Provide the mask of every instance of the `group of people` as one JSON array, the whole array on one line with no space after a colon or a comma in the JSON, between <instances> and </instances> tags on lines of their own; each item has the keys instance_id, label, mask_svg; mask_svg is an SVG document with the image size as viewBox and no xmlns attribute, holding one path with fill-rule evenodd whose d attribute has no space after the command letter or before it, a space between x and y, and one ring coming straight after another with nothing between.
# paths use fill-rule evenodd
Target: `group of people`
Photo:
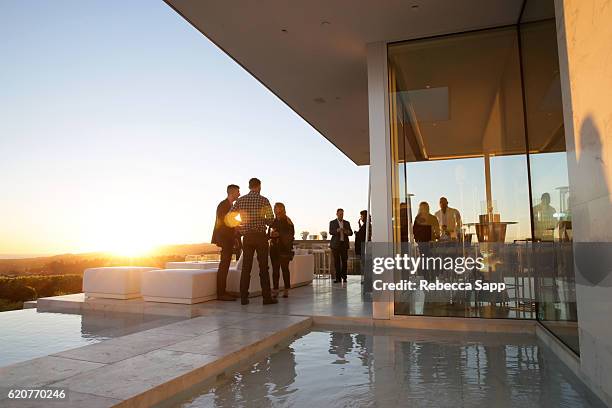
<instances>
[{"instance_id":1,"label":"group of people","mask_svg":"<svg viewBox=\"0 0 612 408\"><path fill-rule=\"evenodd\" d=\"M294 256L293 247L295 231L294 224L287 215L285 205L279 201L272 207L269 200L261 194L261 180L252 177L249 181L249 192L241 197L239 186L234 184L227 185L227 197L217 207L212 242L221 248L221 253L217 276L217 299L225 301L234 301L237 297L227 292L226 287L229 268L233 254L242 252L242 266L240 280L240 298L243 305L249 304L249 289L254 258L256 253L258 263L261 288L264 305L278 303L280 276L282 271L283 285L283 297L288 297L290 286L290 272L289 265ZM329 223L330 245L332 251L336 273L336 282L346 282L349 240L353 233L350 223L344 219L344 210L340 208L336 213L336 218ZM355 241L355 249L359 257L362 242L366 241L366 225L367 213L364 209L361 214ZM272 289L270 284L268 256L272 264Z\"/></svg>"},{"instance_id":2,"label":"group of people","mask_svg":"<svg viewBox=\"0 0 612 408\"><path fill-rule=\"evenodd\" d=\"M430 208L428 203L424 201L419 204L419 209L414 221L413 230L415 241L420 242L457 240L461 239L461 234L462 222L460 212L456 209L449 206L448 201L446 197L441 197L439 201L440 208L433 216L430 212Z\"/></svg>"},{"instance_id":3,"label":"group of people","mask_svg":"<svg viewBox=\"0 0 612 408\"><path fill-rule=\"evenodd\" d=\"M249 192L241 197L239 185L231 184L227 187L227 197L217 206L215 225L211 242L221 247L221 256L217 276L217 299L227 301L233 301L237 298L226 291L227 277L232 256L240 247L242 251L242 267L240 281L240 298L243 305L249 304L249 290L253 261L256 253L259 269L259 274L264 305L278 303L280 273L282 269L284 288L283 296L287 298L290 285L289 263L293 257L294 226L287 214L283 203L278 202L272 207L268 199L261 195L261 180L252 177L249 181ZM270 287L268 257L272 261L273 277L273 288Z\"/></svg>"}]
</instances>

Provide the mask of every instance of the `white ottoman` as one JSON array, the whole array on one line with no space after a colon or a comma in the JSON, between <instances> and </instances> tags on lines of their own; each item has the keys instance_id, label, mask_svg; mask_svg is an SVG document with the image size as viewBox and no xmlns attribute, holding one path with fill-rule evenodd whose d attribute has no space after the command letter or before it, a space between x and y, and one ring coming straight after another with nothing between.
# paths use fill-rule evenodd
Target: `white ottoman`
<instances>
[{"instance_id":1,"label":"white ottoman","mask_svg":"<svg viewBox=\"0 0 612 408\"><path fill-rule=\"evenodd\" d=\"M241 256L236 265L229 268L226 287L227 292L233 295L240 296L240 280L242 269L243 256ZM249 295L250 297L261 296L261 286L259 274L259 267L256 254L255 254L251 274ZM268 258L268 262L270 277L270 283L272 284L272 271L270 258Z\"/></svg>"},{"instance_id":2,"label":"white ottoman","mask_svg":"<svg viewBox=\"0 0 612 408\"><path fill-rule=\"evenodd\" d=\"M314 254L296 254L290 264L290 279L292 287L302 286L310 284L313 280L314 276Z\"/></svg>"},{"instance_id":3,"label":"white ottoman","mask_svg":"<svg viewBox=\"0 0 612 408\"><path fill-rule=\"evenodd\" d=\"M291 286L295 287L307 285L311 283L314 277L314 254L306 254L295 255L289 266L290 272ZM240 280L242 265L242 256L235 267L230 267L227 282L227 291L231 294L240 295ZM261 295L261 286L259 274L259 266L255 255L251 272L249 296L252 297ZM272 279L272 264L270 258L268 258L268 269L270 276L270 285L273 286ZM284 287L281 270L280 274L279 289Z\"/></svg>"},{"instance_id":4,"label":"white ottoman","mask_svg":"<svg viewBox=\"0 0 612 408\"><path fill-rule=\"evenodd\" d=\"M175 262L167 262L165 266L167 270L168 269L213 269L218 268L219 261L177 261ZM231 263L234 264L234 262Z\"/></svg>"},{"instance_id":5,"label":"white ottoman","mask_svg":"<svg viewBox=\"0 0 612 408\"><path fill-rule=\"evenodd\" d=\"M159 269L143 273L141 290L144 301L188 304L199 303L216 299L216 281L217 269L211 269L203 270L201 269Z\"/></svg>"},{"instance_id":6,"label":"white ottoman","mask_svg":"<svg viewBox=\"0 0 612 408\"><path fill-rule=\"evenodd\" d=\"M83 280L83 291L86 297L91 297L121 299L128 299L140 297L141 279L143 272L154 270L159 268L149 267L143 267L123 266L121 267L111 267L89 268L84 271Z\"/></svg>"}]
</instances>

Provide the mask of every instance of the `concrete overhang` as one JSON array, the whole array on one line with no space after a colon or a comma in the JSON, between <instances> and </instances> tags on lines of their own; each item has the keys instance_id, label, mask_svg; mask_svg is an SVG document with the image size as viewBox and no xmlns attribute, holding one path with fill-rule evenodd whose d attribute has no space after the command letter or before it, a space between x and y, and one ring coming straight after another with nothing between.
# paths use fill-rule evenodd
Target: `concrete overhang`
<instances>
[{"instance_id":1,"label":"concrete overhang","mask_svg":"<svg viewBox=\"0 0 612 408\"><path fill-rule=\"evenodd\" d=\"M366 44L380 41L391 42L507 25L516 24L520 14L523 0L367 0L360 1L298 0L287 1L273 0L218 1L164 0L171 7L276 95L355 163L361 165L369 164L368 113Z\"/></svg>"}]
</instances>

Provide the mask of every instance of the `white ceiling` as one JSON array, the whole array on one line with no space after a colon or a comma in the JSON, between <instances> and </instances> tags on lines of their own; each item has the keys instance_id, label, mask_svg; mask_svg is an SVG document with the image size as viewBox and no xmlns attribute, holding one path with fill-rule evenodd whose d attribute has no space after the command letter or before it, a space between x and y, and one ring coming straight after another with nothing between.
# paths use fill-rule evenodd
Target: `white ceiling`
<instances>
[{"instance_id":1,"label":"white ceiling","mask_svg":"<svg viewBox=\"0 0 612 408\"><path fill-rule=\"evenodd\" d=\"M221 0L215 1L165 0L169 5L255 77L358 165L368 164L369 160L366 43L380 41L398 41L516 23L521 10L522 0L305 0Z\"/></svg>"}]
</instances>

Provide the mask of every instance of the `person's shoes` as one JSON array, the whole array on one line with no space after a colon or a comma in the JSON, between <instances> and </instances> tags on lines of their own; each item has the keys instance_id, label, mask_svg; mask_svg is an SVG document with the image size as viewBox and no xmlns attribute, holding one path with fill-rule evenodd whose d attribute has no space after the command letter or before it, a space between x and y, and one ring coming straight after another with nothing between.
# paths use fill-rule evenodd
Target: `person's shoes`
<instances>
[{"instance_id":1,"label":"person's shoes","mask_svg":"<svg viewBox=\"0 0 612 408\"><path fill-rule=\"evenodd\" d=\"M274 299L278 297L279 290L277 289L272 289L271 294L272 298L274 298Z\"/></svg>"},{"instance_id":2,"label":"person's shoes","mask_svg":"<svg viewBox=\"0 0 612 408\"><path fill-rule=\"evenodd\" d=\"M273 298L268 298L270 299L264 299L263 301L263 305L273 304L277 304L278 302L278 300Z\"/></svg>"},{"instance_id":3,"label":"person's shoes","mask_svg":"<svg viewBox=\"0 0 612 408\"><path fill-rule=\"evenodd\" d=\"M217 300L224 301L235 301L236 299L237 298L226 293L225 294L219 295L217 298Z\"/></svg>"},{"instance_id":4,"label":"person's shoes","mask_svg":"<svg viewBox=\"0 0 612 408\"><path fill-rule=\"evenodd\" d=\"M249 300L248 298L246 299L241 299L241 305L247 305L249 304Z\"/></svg>"},{"instance_id":5,"label":"person's shoes","mask_svg":"<svg viewBox=\"0 0 612 408\"><path fill-rule=\"evenodd\" d=\"M289 292L289 290L288 289L284 289L283 294L283 298L288 298Z\"/></svg>"}]
</instances>

